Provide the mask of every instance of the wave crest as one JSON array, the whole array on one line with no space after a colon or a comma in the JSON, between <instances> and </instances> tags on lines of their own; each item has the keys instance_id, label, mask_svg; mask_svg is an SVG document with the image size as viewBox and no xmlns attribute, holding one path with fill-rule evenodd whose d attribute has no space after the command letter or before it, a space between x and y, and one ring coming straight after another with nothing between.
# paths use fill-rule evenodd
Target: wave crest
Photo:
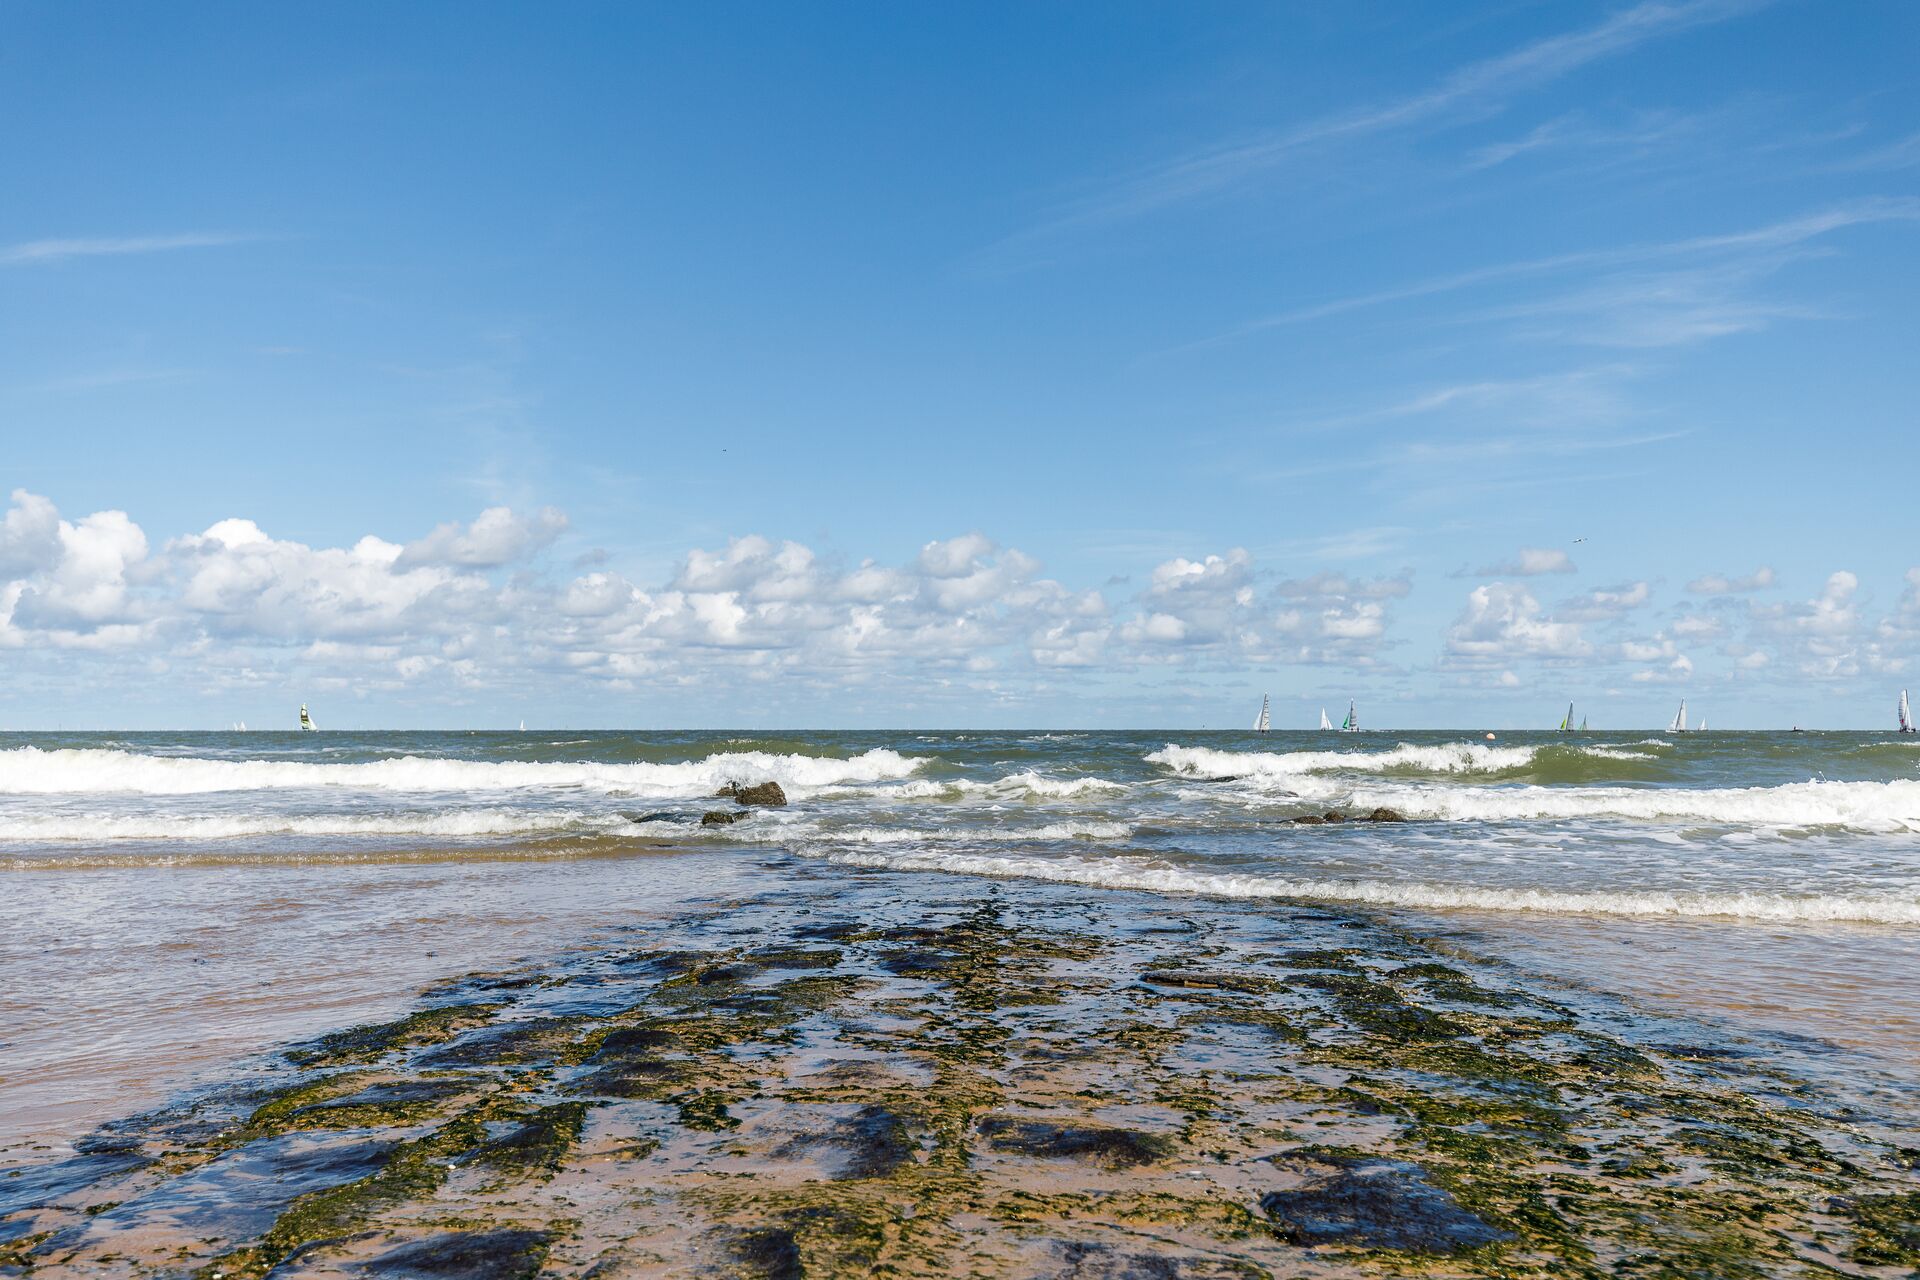
<instances>
[{"instance_id":1,"label":"wave crest","mask_svg":"<svg viewBox=\"0 0 1920 1280\"><path fill-rule=\"evenodd\" d=\"M1477 781L1532 781L1569 783L1661 777L1661 757L1652 752L1602 744L1550 744L1531 746L1501 746L1461 742L1432 744L1400 743L1383 750L1331 750L1278 753L1246 753L1171 744L1145 758L1180 776L1249 778L1259 781L1286 782L1307 775L1343 773L1415 777L1455 777Z\"/></svg>"},{"instance_id":2,"label":"wave crest","mask_svg":"<svg viewBox=\"0 0 1920 1280\"><path fill-rule=\"evenodd\" d=\"M42 749L25 745L0 752L0 794L98 794L185 795L237 791L333 788L385 792L489 792L537 789L568 789L678 797L699 797L730 781L777 781L790 793L806 795L830 786L906 778L928 761L879 747L848 758L757 752L722 752L684 763L492 762L411 756L359 763L323 763L154 756L113 749Z\"/></svg>"}]
</instances>

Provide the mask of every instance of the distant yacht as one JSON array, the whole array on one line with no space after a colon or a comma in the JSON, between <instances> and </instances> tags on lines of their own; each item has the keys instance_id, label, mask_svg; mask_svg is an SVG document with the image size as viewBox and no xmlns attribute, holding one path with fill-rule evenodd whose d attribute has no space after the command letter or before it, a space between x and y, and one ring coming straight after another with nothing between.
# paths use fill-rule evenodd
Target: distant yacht
<instances>
[{"instance_id":1,"label":"distant yacht","mask_svg":"<svg viewBox=\"0 0 1920 1280\"><path fill-rule=\"evenodd\" d=\"M1342 732L1356 732L1360 729L1354 702L1350 700L1349 710L1345 721L1340 727Z\"/></svg>"},{"instance_id":2,"label":"distant yacht","mask_svg":"<svg viewBox=\"0 0 1920 1280\"><path fill-rule=\"evenodd\" d=\"M526 725L524 719L519 722L518 729L519 732L526 732Z\"/></svg>"},{"instance_id":3,"label":"distant yacht","mask_svg":"<svg viewBox=\"0 0 1920 1280\"><path fill-rule=\"evenodd\" d=\"M1579 728L1579 732L1584 733L1588 731L1588 724L1587 717L1583 715Z\"/></svg>"},{"instance_id":4,"label":"distant yacht","mask_svg":"<svg viewBox=\"0 0 1920 1280\"><path fill-rule=\"evenodd\" d=\"M1269 697L1263 694L1262 704L1253 727L1253 731L1263 733L1270 731L1270 704Z\"/></svg>"},{"instance_id":5,"label":"distant yacht","mask_svg":"<svg viewBox=\"0 0 1920 1280\"><path fill-rule=\"evenodd\" d=\"M1675 733L1684 733L1688 731L1686 720L1687 716L1687 702L1683 699L1675 716L1668 727L1668 732Z\"/></svg>"},{"instance_id":6,"label":"distant yacht","mask_svg":"<svg viewBox=\"0 0 1920 1280\"><path fill-rule=\"evenodd\" d=\"M306 704L302 704L299 713L299 728L303 731L312 731L317 730L317 726L310 717Z\"/></svg>"},{"instance_id":7,"label":"distant yacht","mask_svg":"<svg viewBox=\"0 0 1920 1280\"><path fill-rule=\"evenodd\" d=\"M231 727L231 731L236 732L243 732L247 731L247 727L244 721L237 721Z\"/></svg>"},{"instance_id":8,"label":"distant yacht","mask_svg":"<svg viewBox=\"0 0 1920 1280\"><path fill-rule=\"evenodd\" d=\"M1319 728L1324 731L1331 731L1335 727L1330 720L1324 707L1320 710L1320 717Z\"/></svg>"},{"instance_id":9,"label":"distant yacht","mask_svg":"<svg viewBox=\"0 0 1920 1280\"><path fill-rule=\"evenodd\" d=\"M1574 707L1572 703L1570 703L1566 714L1558 728L1559 731L1565 733L1573 731L1572 718ZM1582 726L1584 729L1584 720Z\"/></svg>"},{"instance_id":10,"label":"distant yacht","mask_svg":"<svg viewBox=\"0 0 1920 1280\"><path fill-rule=\"evenodd\" d=\"M1907 690L1903 688L1900 694L1897 710L1898 731L1904 734L1910 734L1916 731L1910 708Z\"/></svg>"}]
</instances>

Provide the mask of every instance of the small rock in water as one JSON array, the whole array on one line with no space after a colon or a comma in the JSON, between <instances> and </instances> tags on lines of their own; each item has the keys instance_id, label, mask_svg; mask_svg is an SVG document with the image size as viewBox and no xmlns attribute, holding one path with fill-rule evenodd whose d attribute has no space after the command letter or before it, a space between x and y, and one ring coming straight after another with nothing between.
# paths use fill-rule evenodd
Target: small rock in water
<instances>
[{"instance_id":1,"label":"small rock in water","mask_svg":"<svg viewBox=\"0 0 1920 1280\"><path fill-rule=\"evenodd\" d=\"M714 826L731 824L740 820L747 815L735 812L718 811L707 811L701 816L701 826Z\"/></svg>"},{"instance_id":2,"label":"small rock in water","mask_svg":"<svg viewBox=\"0 0 1920 1280\"><path fill-rule=\"evenodd\" d=\"M1292 823L1300 825L1318 825L1323 824L1326 820L1317 815L1304 815L1292 819Z\"/></svg>"},{"instance_id":3,"label":"small rock in water","mask_svg":"<svg viewBox=\"0 0 1920 1280\"><path fill-rule=\"evenodd\" d=\"M1323 816L1323 821L1330 824L1339 823L1343 823L1347 821L1345 815L1339 811L1328 811Z\"/></svg>"},{"instance_id":4,"label":"small rock in water","mask_svg":"<svg viewBox=\"0 0 1920 1280\"><path fill-rule=\"evenodd\" d=\"M743 786L737 783L728 783L715 793L717 797L733 798L739 805L784 806L788 801L778 782L768 781L754 786Z\"/></svg>"},{"instance_id":5,"label":"small rock in water","mask_svg":"<svg viewBox=\"0 0 1920 1280\"><path fill-rule=\"evenodd\" d=\"M1371 822L1402 822L1406 820L1402 814L1395 810L1388 808L1376 808L1366 815L1365 820Z\"/></svg>"}]
</instances>

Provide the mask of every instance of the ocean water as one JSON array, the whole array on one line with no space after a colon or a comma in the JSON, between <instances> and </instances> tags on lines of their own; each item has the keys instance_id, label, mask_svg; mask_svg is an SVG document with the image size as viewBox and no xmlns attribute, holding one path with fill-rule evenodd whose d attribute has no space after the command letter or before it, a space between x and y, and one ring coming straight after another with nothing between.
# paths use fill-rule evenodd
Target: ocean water
<instances>
[{"instance_id":1,"label":"ocean water","mask_svg":"<svg viewBox=\"0 0 1920 1280\"><path fill-rule=\"evenodd\" d=\"M442 973L575 945L669 903L725 893L730 866L771 856L831 867L1020 878L1082 893L1110 887L1261 903L1308 900L1377 912L1412 929L1573 982L1781 1035L1833 1071L1920 1068L1920 741L1882 733L1553 734L1200 732L702 733L326 733L0 734L0 1112L19 1116L9 1137L55 1135L117 1101L167 1088L220 1057L404 1005L416 985ZM698 824L722 783L778 780L792 802L724 827ZM1295 817L1382 808L1405 821L1303 825Z\"/></svg>"}]
</instances>

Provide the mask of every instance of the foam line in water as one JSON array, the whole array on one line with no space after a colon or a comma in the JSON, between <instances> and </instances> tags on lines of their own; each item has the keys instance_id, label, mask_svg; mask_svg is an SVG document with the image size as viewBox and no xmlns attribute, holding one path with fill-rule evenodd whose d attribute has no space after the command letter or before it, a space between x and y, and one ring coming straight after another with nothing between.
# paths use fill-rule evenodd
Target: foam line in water
<instances>
[{"instance_id":1,"label":"foam line in water","mask_svg":"<svg viewBox=\"0 0 1920 1280\"><path fill-rule=\"evenodd\" d=\"M826 795L845 794L897 799L943 799L954 800L975 797L994 799L1066 799L1119 794L1130 790L1126 784L1091 776L1055 777L1032 771L1024 771L990 781L959 778L928 779L923 778L830 788L823 791Z\"/></svg>"},{"instance_id":2,"label":"foam line in water","mask_svg":"<svg viewBox=\"0 0 1920 1280\"><path fill-rule=\"evenodd\" d=\"M1066 821L1027 827L990 826L977 828L951 827L921 828L856 827L819 831L802 838L809 844L862 844L1051 841L1127 839L1133 832L1127 823L1111 821Z\"/></svg>"},{"instance_id":3,"label":"foam line in water","mask_svg":"<svg viewBox=\"0 0 1920 1280\"><path fill-rule=\"evenodd\" d=\"M8 818L5 828L9 843L40 843L202 840L225 840L274 836L337 837L413 836L467 838L573 833L586 835L631 834L670 827L665 823L637 823L618 813L562 810L486 808L447 812L300 815L277 813L223 814L22 814Z\"/></svg>"},{"instance_id":4,"label":"foam line in water","mask_svg":"<svg viewBox=\"0 0 1920 1280\"><path fill-rule=\"evenodd\" d=\"M1591 892L1510 889L1367 879L1330 879L1212 873L1154 865L1144 860L1115 857L1098 861L938 852L897 853L846 851L831 854L829 860L839 864L908 871L927 871L1084 884L1111 888L1246 899L1299 899L1427 910L1469 909L1490 911L1647 917L1724 917L1783 923L1846 922L1920 924L1920 899L1753 893L1696 893L1658 890Z\"/></svg>"},{"instance_id":5,"label":"foam line in water","mask_svg":"<svg viewBox=\"0 0 1920 1280\"><path fill-rule=\"evenodd\" d=\"M778 781L789 793L806 794L828 786L908 777L927 760L877 748L847 759L758 752L724 752L682 763L490 762L414 756L360 763L320 763L157 756L107 749L43 749L27 746L0 751L0 794L122 794L182 795L229 791L335 788L392 792L478 792L568 788L672 797L704 796L728 781Z\"/></svg>"}]
</instances>

